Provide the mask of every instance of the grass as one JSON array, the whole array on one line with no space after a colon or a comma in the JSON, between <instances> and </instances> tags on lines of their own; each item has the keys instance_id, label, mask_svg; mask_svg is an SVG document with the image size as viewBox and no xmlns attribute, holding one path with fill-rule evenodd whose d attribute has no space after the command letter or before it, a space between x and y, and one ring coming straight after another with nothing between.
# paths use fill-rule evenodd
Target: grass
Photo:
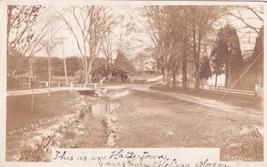
<instances>
[{"instance_id":1,"label":"grass","mask_svg":"<svg viewBox=\"0 0 267 167\"><path fill-rule=\"evenodd\" d=\"M161 75L155 74L149 74L146 73L137 75L132 75L129 77L133 80L145 80L160 76Z\"/></svg>"},{"instance_id":2,"label":"grass","mask_svg":"<svg viewBox=\"0 0 267 167\"><path fill-rule=\"evenodd\" d=\"M184 89L176 87L168 87L158 84L150 87L150 89L155 90L167 92L174 92L188 95L198 97L209 99L218 100L221 100L221 101L231 105L249 108L252 108L258 110L263 111L263 98L252 96L247 95L229 94L226 95L222 92L218 92L205 90ZM221 99L224 95L225 95L225 96L222 100Z\"/></svg>"},{"instance_id":3,"label":"grass","mask_svg":"<svg viewBox=\"0 0 267 167\"><path fill-rule=\"evenodd\" d=\"M53 117L62 115L71 111L71 107L65 103L64 102L72 99L73 97L74 96L67 91L63 91L61 92L52 92L50 96L46 94L38 94L34 95L34 108L35 109L31 110L31 99L32 101L31 95L15 96L13 96L7 97L7 132L10 130L14 129L18 129L26 126L32 123L35 123L41 120L45 120L49 119Z\"/></svg>"}]
</instances>

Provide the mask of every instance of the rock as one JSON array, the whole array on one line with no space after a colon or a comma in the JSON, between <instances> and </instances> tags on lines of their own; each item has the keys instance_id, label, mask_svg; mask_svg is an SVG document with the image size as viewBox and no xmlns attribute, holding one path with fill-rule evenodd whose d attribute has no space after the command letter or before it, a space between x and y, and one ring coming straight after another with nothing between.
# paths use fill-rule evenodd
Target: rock
<instances>
[{"instance_id":1,"label":"rock","mask_svg":"<svg viewBox=\"0 0 267 167\"><path fill-rule=\"evenodd\" d=\"M109 136L108 139L107 146L110 147L114 147L116 144L113 137Z\"/></svg>"},{"instance_id":2,"label":"rock","mask_svg":"<svg viewBox=\"0 0 267 167\"><path fill-rule=\"evenodd\" d=\"M263 136L263 130L264 132L263 128L256 125L251 124L249 125L244 125L241 130L239 134L242 135L249 135L254 138L257 137Z\"/></svg>"}]
</instances>

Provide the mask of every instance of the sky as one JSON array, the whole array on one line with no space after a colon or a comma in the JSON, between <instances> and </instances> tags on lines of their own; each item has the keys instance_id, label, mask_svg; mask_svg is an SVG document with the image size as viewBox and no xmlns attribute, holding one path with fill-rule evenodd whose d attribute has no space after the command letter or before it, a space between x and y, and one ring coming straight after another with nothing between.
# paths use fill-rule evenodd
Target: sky
<instances>
[{"instance_id":1,"label":"sky","mask_svg":"<svg viewBox=\"0 0 267 167\"><path fill-rule=\"evenodd\" d=\"M254 48L255 40L257 34L251 29L239 29L245 25L240 21L231 17L228 17L221 22L220 27L227 23L229 23L233 26L238 29L238 35L240 40L241 48L242 51L246 50L250 50ZM79 56L80 54L74 38L65 25L61 23L57 25L61 27L57 34L52 37L55 38L59 38L63 37L64 51L66 57L73 56ZM125 21L129 20L134 23L140 28L142 28L142 24L139 23L143 20L136 14L135 16L139 17L138 19L135 17L130 17L129 14L133 12L135 7L140 7L140 4L124 5L117 4L110 6L116 13L121 14L126 17ZM141 39L148 42L142 43L132 40L129 44L133 45L133 49L129 50L127 54L131 57L136 56L138 52L141 52L146 46L146 45L150 43L149 38L142 33L134 33L131 37L135 36L135 39ZM255 19L255 15L251 12L242 12L242 16L251 24L257 27L261 27L262 24L263 23ZM53 6L41 17L48 17L57 13L58 12L62 12L66 6L56 5L58 6ZM63 49L61 44L56 51L55 55L61 57L62 57L63 53ZM46 55L44 51L41 51L38 55L42 56ZM118 27L115 31L119 31ZM41 27L39 26L39 32Z\"/></svg>"}]
</instances>

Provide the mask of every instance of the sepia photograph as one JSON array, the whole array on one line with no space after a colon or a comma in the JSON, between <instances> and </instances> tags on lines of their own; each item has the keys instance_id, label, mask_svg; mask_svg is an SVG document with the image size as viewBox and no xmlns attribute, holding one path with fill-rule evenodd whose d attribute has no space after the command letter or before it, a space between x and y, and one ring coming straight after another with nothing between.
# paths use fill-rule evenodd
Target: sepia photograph
<instances>
[{"instance_id":1,"label":"sepia photograph","mask_svg":"<svg viewBox=\"0 0 267 167\"><path fill-rule=\"evenodd\" d=\"M240 161L245 162L264 161L264 31L264 4L260 3L193 4L189 5L177 2L171 3L145 3L141 1L129 3L93 3L89 1L81 4L25 4L21 3L5 4L6 30L6 53L1 54L6 56L6 92L5 161L10 162L52 162L52 149L57 148L78 149L115 148L220 148L219 161L233 162Z\"/></svg>"}]
</instances>

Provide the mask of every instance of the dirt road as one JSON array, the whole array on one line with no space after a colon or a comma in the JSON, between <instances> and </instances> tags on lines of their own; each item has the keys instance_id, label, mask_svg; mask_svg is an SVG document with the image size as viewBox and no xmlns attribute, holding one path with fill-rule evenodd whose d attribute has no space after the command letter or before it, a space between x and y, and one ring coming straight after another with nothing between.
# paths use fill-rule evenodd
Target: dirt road
<instances>
[{"instance_id":1,"label":"dirt road","mask_svg":"<svg viewBox=\"0 0 267 167\"><path fill-rule=\"evenodd\" d=\"M222 103L218 103L215 109L210 112L212 106L206 105L200 100L196 101L195 97L191 97L180 95L167 94L163 92L151 91L144 89L134 90L121 100L121 106L117 111L118 119L116 123L121 129L117 138L117 147L217 147L221 148L221 160L263 160L263 136L258 132L263 130L263 117L256 113L255 114L245 111L241 112L242 108L234 106L229 106ZM192 130L199 125L199 127L191 134ZM205 115L209 112L209 116Z\"/></svg>"}]
</instances>

